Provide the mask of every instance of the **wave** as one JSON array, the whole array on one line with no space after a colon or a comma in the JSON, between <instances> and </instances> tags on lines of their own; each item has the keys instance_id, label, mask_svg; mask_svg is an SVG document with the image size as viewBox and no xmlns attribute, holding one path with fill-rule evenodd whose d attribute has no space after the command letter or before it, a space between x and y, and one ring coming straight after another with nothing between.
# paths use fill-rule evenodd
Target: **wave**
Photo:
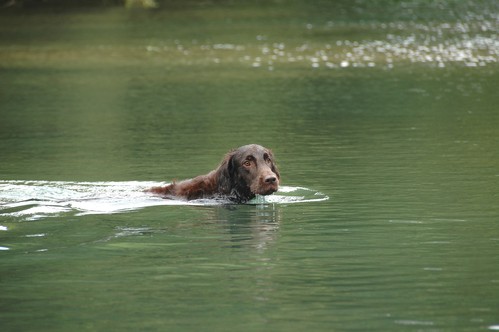
<instances>
[{"instance_id":1,"label":"wave","mask_svg":"<svg viewBox=\"0 0 499 332\"><path fill-rule=\"evenodd\" d=\"M203 206L233 204L225 200L203 199L190 201L170 199L164 199L143 191L148 188L166 183L159 184L155 182L136 181L114 182L81 182L59 181L32 181L13 180L9 181L0 181L0 217L5 218L31 221L53 216L60 216L66 214L73 215L106 214L118 213L137 210L148 207L166 205L199 205ZM258 196L246 204L290 204L323 201L330 198L319 192L303 187L281 186L278 192L269 196Z\"/></svg>"}]
</instances>

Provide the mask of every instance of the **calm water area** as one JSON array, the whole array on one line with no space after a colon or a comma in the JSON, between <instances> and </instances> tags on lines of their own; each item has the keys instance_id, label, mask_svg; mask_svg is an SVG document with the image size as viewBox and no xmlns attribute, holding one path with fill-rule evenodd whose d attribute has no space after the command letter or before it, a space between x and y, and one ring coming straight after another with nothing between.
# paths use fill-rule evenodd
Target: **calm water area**
<instances>
[{"instance_id":1,"label":"calm water area","mask_svg":"<svg viewBox=\"0 0 499 332\"><path fill-rule=\"evenodd\" d=\"M282 1L171 1L152 11L107 7L60 9L28 9L2 8L0 12L0 331L499 331L499 4L496 0L466 1ZM164 200L144 193L141 189L206 173L215 168L228 150L252 142L272 148L281 172L283 188L272 197L238 205Z\"/></svg>"}]
</instances>

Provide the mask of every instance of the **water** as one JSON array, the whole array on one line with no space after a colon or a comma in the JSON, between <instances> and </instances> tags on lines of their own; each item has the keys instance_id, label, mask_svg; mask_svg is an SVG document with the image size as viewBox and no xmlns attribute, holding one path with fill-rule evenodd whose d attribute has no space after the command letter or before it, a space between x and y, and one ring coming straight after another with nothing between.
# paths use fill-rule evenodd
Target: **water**
<instances>
[{"instance_id":1,"label":"water","mask_svg":"<svg viewBox=\"0 0 499 332\"><path fill-rule=\"evenodd\" d=\"M493 1L390 2L366 1L307 4L293 1L254 5L173 3L160 11L144 13L112 9L60 12L0 12L0 317L2 331L135 330L327 331L360 330L480 331L499 329L499 233L498 228L499 146L497 4ZM165 200L145 194L143 188L206 173L215 167L230 148L256 142L274 150L284 183L277 195L242 205L205 201L189 203Z\"/></svg>"},{"instance_id":2,"label":"water","mask_svg":"<svg viewBox=\"0 0 499 332\"><path fill-rule=\"evenodd\" d=\"M0 216L18 221L33 221L48 217L57 217L64 213L71 213L75 215L116 213L136 210L152 206L180 205L205 206L226 206L233 205L230 200L214 199L200 199L189 201L181 199L167 199L145 192L159 183L134 181L124 182L73 182L55 181L51 182L45 181L0 181L0 200L3 204ZM281 186L278 193L271 196L258 196L247 203L257 205L306 203L329 200L329 197L321 193L305 188L285 186Z\"/></svg>"}]
</instances>

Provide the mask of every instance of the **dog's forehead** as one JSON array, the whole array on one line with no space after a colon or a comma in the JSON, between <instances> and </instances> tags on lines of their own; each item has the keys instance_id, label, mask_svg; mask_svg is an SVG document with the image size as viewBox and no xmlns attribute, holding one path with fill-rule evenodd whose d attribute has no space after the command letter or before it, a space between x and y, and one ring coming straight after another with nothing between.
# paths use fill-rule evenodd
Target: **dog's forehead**
<instances>
[{"instance_id":1,"label":"dog's forehead","mask_svg":"<svg viewBox=\"0 0 499 332\"><path fill-rule=\"evenodd\" d=\"M242 157L245 158L249 156L259 157L263 156L264 153L268 153L268 150L262 146L254 144L250 145L243 146L237 149L237 153Z\"/></svg>"}]
</instances>

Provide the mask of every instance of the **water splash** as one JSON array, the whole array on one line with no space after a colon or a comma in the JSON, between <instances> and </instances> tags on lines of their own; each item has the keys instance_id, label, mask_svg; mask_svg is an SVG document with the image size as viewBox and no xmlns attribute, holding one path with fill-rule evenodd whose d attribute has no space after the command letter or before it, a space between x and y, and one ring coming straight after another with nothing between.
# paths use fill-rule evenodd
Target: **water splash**
<instances>
[{"instance_id":1,"label":"water splash","mask_svg":"<svg viewBox=\"0 0 499 332\"><path fill-rule=\"evenodd\" d=\"M144 192L145 189L158 185L158 183L133 181L121 182L77 182L55 181L0 181L0 218L31 221L49 217L69 215L106 214L118 213L137 210L148 207L166 205L219 205L231 203L227 201L208 199L189 201L164 199ZM284 186L275 194L271 196L260 196L249 202L249 204L286 204L310 202L328 200L327 196L307 188Z\"/></svg>"}]
</instances>

